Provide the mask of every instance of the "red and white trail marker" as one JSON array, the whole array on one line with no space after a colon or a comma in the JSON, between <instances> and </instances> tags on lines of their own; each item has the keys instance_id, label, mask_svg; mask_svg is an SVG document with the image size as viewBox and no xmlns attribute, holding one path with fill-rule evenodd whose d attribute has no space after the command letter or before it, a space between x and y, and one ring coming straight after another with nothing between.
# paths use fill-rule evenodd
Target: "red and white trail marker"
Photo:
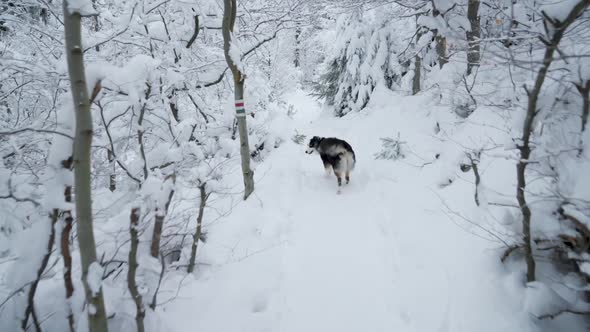
<instances>
[{"instance_id":1,"label":"red and white trail marker","mask_svg":"<svg viewBox=\"0 0 590 332\"><path fill-rule=\"evenodd\" d=\"M236 117L245 117L246 115L245 111L244 102L242 99L235 101Z\"/></svg>"}]
</instances>

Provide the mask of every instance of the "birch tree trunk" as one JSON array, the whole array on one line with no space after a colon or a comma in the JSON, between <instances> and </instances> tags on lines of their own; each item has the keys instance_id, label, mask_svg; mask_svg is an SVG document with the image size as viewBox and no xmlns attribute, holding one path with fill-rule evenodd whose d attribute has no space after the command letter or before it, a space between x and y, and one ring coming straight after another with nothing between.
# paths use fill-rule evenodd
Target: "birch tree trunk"
<instances>
[{"instance_id":1,"label":"birch tree trunk","mask_svg":"<svg viewBox=\"0 0 590 332\"><path fill-rule=\"evenodd\" d=\"M88 305L88 323L90 332L107 332L108 328L102 292L102 288L95 290L91 289L88 280L89 267L93 264L97 264L96 246L93 231L92 220L91 181L91 147L93 131L90 109L90 102L84 68L82 43L81 38L81 13L68 10L68 1L64 0L63 5L66 48L67 61L75 112L76 124L74 151L74 180L77 226L82 272L82 281L85 289L86 301Z\"/></svg>"},{"instance_id":2,"label":"birch tree trunk","mask_svg":"<svg viewBox=\"0 0 590 332\"><path fill-rule=\"evenodd\" d=\"M244 194L245 201L254 190L253 172L250 167L250 154L246 116L244 105L244 85L245 77L232 58L230 51L232 46L233 30L236 17L237 5L236 0L224 0L224 11L222 28L224 43L224 52L226 61L233 74L236 111L236 118L237 118L240 143L241 164L245 189Z\"/></svg>"}]
</instances>

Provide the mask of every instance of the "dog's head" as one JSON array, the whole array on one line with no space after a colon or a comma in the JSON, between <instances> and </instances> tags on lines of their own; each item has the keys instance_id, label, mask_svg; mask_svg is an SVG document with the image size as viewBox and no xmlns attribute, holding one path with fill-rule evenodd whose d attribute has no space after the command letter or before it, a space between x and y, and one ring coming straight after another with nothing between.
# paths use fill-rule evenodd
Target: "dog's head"
<instances>
[{"instance_id":1,"label":"dog's head","mask_svg":"<svg viewBox=\"0 0 590 332\"><path fill-rule=\"evenodd\" d=\"M311 154L318 149L321 139L320 137L316 136L315 136L310 139L307 150L306 151L307 154Z\"/></svg>"}]
</instances>

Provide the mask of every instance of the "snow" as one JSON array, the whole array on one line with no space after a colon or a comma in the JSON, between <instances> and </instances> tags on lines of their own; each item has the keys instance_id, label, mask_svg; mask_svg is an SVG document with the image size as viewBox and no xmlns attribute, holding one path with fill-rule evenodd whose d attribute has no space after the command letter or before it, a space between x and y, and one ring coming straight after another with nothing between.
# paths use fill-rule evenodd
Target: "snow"
<instances>
[{"instance_id":1,"label":"snow","mask_svg":"<svg viewBox=\"0 0 590 332\"><path fill-rule=\"evenodd\" d=\"M581 1L577 0L545 0L542 6L540 6L540 10L546 13L550 18L556 19L560 21L564 21L573 8Z\"/></svg>"},{"instance_id":2,"label":"snow","mask_svg":"<svg viewBox=\"0 0 590 332\"><path fill-rule=\"evenodd\" d=\"M67 0L68 9L71 14L76 13L78 13L82 15L82 16L86 16L97 15L97 13L92 4L91 0Z\"/></svg>"},{"instance_id":3,"label":"snow","mask_svg":"<svg viewBox=\"0 0 590 332\"><path fill-rule=\"evenodd\" d=\"M101 1L99 21L88 20L84 27L86 77L90 93L98 81L104 86L91 111L94 120L92 162L93 220L97 255L104 266L93 263L85 281L82 277L77 241L71 243L74 296L65 300L59 240L65 221L58 220L52 256L37 290L35 307L44 331L67 331L67 312L73 312L77 331L88 331L88 308L83 282L88 282L94 294L102 288L111 332L135 330L135 307L127 288L130 209L140 207L137 283L145 305L157 300L156 310L146 307L146 331L498 331L585 331L584 319L568 313L547 321L536 318L566 310L588 311L583 294L589 288L590 256L583 248L559 245L567 235L584 239L579 222L589 226L590 168L590 130L580 133L581 97L571 84L590 79L590 70L581 19L568 30L559 48L567 59L556 58L542 89L531 144L533 148L527 170L527 203L531 207L537 282L527 283L521 247L505 258L507 247L522 243L522 218L515 197L515 166L527 101L523 86L532 86L545 48L536 34L544 32L538 9L560 18L570 10L574 0L546 0L480 9L484 45L479 68L466 77L466 32L470 29L464 1L436 0L414 10L391 3L345 8L335 2L326 9L305 1L288 11L267 1L244 2L229 53L240 70L248 73L245 90L248 129L251 148L265 146L251 159L257 187L248 200L244 201L231 78L206 88L202 84L216 80L226 67L220 30L222 11L218 1ZM49 210L74 208L64 200L64 187L73 183L72 172L60 166L73 152L70 137L29 131L3 138L1 163L0 212L0 301L14 293L0 309L0 331L18 330L26 304L26 283L35 278L50 232ZM26 20L31 29L13 29L25 18L9 12L8 31L0 40L7 71L0 71L0 113L4 130L23 128L55 130L74 136L74 119L61 38L46 38L63 33L63 24L51 14L44 20ZM325 174L319 156L303 154L307 140L314 135L342 137L353 145L358 162L350 183L339 192L334 175ZM446 13L435 18L422 14L419 23L446 37L449 62L439 68L432 30L416 40L416 13L434 6ZM199 242L195 272L186 272L203 185L208 198L202 223L208 241ZM403 158L378 159L384 137L401 139ZM160 246L162 261L149 255L155 217L165 217ZM411 97L416 54L422 58L421 92ZM202 30L192 48L185 48L197 13ZM261 41L256 36L271 36L279 28L279 33L243 60L243 51ZM69 10L91 13L91 1L71 0ZM463 167L476 155L481 182L476 189L474 171ZM308 93L326 94L329 105L321 107ZM143 132L144 159L137 141L137 131ZM111 147L116 151L117 164L106 158ZM110 192L110 174L115 175L116 189ZM297 40L291 23L303 28ZM137 123L140 110L145 110L141 126ZM177 105L178 113L172 115L170 103ZM554 245L565 252L555 256Z\"/></svg>"},{"instance_id":4,"label":"snow","mask_svg":"<svg viewBox=\"0 0 590 332\"><path fill-rule=\"evenodd\" d=\"M562 298L553 290L545 284L541 282L532 282L527 285L525 296L525 309L537 317L553 314L567 308L567 302Z\"/></svg>"},{"instance_id":5,"label":"snow","mask_svg":"<svg viewBox=\"0 0 590 332\"><path fill-rule=\"evenodd\" d=\"M289 101L298 110L294 117L296 129L309 137L316 135L341 137L352 145L357 155L357 166L351 177L351 183L343 188L342 195L336 195L336 179L332 176L326 176L318 156L304 154L305 147L288 140L256 169L256 191L253 198L237 206L222 222L208 225L209 239L202 247L197 260L208 264L200 266L194 279L182 279L182 297L163 306L161 313L166 326L173 331L190 331L197 325L201 331L438 331L536 331L527 312L519 304L524 289L503 273L496 249L499 244L481 239L453 223L442 210L438 190L452 203L473 205L471 185L463 185L459 191L446 193L437 187L438 167L415 167L420 155L426 157L433 147L445 148L430 134L434 123L427 119L425 110L434 106L422 97L401 97L381 89L373 97L366 112L352 113L341 119L333 118L302 93L294 93ZM379 138L398 131L414 155L398 162L375 160L372 156L380 149ZM170 286L181 282L181 274L170 280Z\"/></svg>"},{"instance_id":6,"label":"snow","mask_svg":"<svg viewBox=\"0 0 590 332\"><path fill-rule=\"evenodd\" d=\"M235 35L232 34L230 43L229 52L229 56L240 72L244 73L244 69L245 69L244 65L242 61L242 51L240 43L238 39Z\"/></svg>"},{"instance_id":7,"label":"snow","mask_svg":"<svg viewBox=\"0 0 590 332\"><path fill-rule=\"evenodd\" d=\"M102 285L103 267L97 262L92 262L88 268L88 272L86 278L87 283L93 295L94 296L100 292Z\"/></svg>"}]
</instances>

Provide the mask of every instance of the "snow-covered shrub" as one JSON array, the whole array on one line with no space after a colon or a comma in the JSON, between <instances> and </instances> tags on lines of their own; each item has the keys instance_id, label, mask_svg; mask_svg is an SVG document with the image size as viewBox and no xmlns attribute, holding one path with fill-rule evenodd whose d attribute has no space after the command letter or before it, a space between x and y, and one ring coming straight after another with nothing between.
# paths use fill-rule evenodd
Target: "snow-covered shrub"
<instances>
[{"instance_id":1,"label":"snow-covered shrub","mask_svg":"<svg viewBox=\"0 0 590 332\"><path fill-rule=\"evenodd\" d=\"M296 131L296 132L292 137L292 141L295 143L300 145L305 144L306 135L302 134L301 134Z\"/></svg>"},{"instance_id":2,"label":"snow-covered shrub","mask_svg":"<svg viewBox=\"0 0 590 332\"><path fill-rule=\"evenodd\" d=\"M405 154L404 152L403 145L407 143L400 140L400 133L398 133L397 138L387 137L379 138L382 142L382 146L381 151L374 155L375 159L391 160L395 161L396 160L405 158Z\"/></svg>"}]
</instances>

